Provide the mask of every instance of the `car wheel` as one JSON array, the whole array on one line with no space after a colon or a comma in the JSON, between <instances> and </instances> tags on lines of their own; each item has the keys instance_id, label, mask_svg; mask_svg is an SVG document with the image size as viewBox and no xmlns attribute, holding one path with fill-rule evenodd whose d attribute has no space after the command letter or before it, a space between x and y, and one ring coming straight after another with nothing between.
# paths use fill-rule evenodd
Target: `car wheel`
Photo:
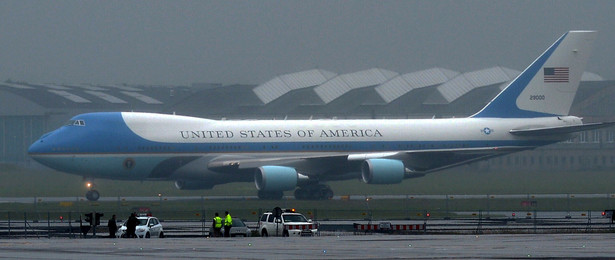
<instances>
[{"instance_id":1,"label":"car wheel","mask_svg":"<svg viewBox=\"0 0 615 260\"><path fill-rule=\"evenodd\" d=\"M165 236L163 232L160 232L159 237L160 238L164 238Z\"/></svg>"},{"instance_id":2,"label":"car wheel","mask_svg":"<svg viewBox=\"0 0 615 260\"><path fill-rule=\"evenodd\" d=\"M151 233L147 232L144 237L146 238L150 238L150 234Z\"/></svg>"},{"instance_id":3,"label":"car wheel","mask_svg":"<svg viewBox=\"0 0 615 260\"><path fill-rule=\"evenodd\" d=\"M289 237L289 232L288 231L284 231L283 233L283 237Z\"/></svg>"},{"instance_id":4,"label":"car wheel","mask_svg":"<svg viewBox=\"0 0 615 260\"><path fill-rule=\"evenodd\" d=\"M262 235L260 236L264 237L268 237L268 233L266 229L263 229L261 233Z\"/></svg>"}]
</instances>

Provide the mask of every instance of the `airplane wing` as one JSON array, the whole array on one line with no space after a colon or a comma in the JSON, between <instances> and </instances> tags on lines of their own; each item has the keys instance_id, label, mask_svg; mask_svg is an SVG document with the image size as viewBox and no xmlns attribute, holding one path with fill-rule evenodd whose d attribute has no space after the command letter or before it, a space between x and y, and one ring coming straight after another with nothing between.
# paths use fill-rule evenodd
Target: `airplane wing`
<instances>
[{"instance_id":1,"label":"airplane wing","mask_svg":"<svg viewBox=\"0 0 615 260\"><path fill-rule=\"evenodd\" d=\"M250 170L266 165L287 166L295 168L298 172L311 177L318 176L328 178L333 176L322 176L325 175L335 175L341 173L341 169L350 170L358 173L362 162L367 159L397 159L403 161L408 171L416 175L420 175L449 168L492 157L534 148L535 147L509 147L465 148L445 149L395 151L357 154L334 153L307 155L290 155L286 154L272 155L266 158L250 157L237 157L221 156L210 161L208 165L209 169L222 172L230 172Z\"/></svg>"},{"instance_id":2,"label":"airplane wing","mask_svg":"<svg viewBox=\"0 0 615 260\"><path fill-rule=\"evenodd\" d=\"M524 150L534 149L536 147L530 146L516 146L514 147L492 147L470 148L446 149L419 151L409 151L405 152L405 159L403 159L405 166L409 169L411 173L416 174L420 176L428 173L442 170L466 164L476 161L482 160Z\"/></svg>"},{"instance_id":3,"label":"airplane wing","mask_svg":"<svg viewBox=\"0 0 615 260\"><path fill-rule=\"evenodd\" d=\"M561 135L590 130L592 130L615 125L615 122L603 122L599 123L591 123L580 125L568 126L550 127L540 128L518 129L514 129L509 131L511 134L519 136L531 136L554 135Z\"/></svg>"},{"instance_id":4,"label":"airplane wing","mask_svg":"<svg viewBox=\"0 0 615 260\"><path fill-rule=\"evenodd\" d=\"M220 156L210 161L207 168L216 171L227 172L251 170L262 166L269 165L287 166L296 168L300 173L310 176L320 175L328 171L332 168L340 167L347 162L347 154L339 153L320 153L316 154L271 154L266 157L256 156L252 157L248 156L243 157L227 156Z\"/></svg>"}]
</instances>

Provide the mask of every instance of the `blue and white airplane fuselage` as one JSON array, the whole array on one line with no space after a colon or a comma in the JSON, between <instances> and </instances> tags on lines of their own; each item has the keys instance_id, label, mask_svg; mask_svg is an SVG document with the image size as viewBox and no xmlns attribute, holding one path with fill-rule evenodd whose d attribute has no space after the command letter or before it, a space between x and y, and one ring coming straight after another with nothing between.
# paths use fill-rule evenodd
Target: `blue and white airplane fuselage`
<instances>
[{"instance_id":1,"label":"blue and white airplane fuselage","mask_svg":"<svg viewBox=\"0 0 615 260\"><path fill-rule=\"evenodd\" d=\"M359 154L363 155L422 150L493 147L515 147L532 148L568 139L570 135L531 138L509 134L509 130L531 127L549 127L581 125L581 119L575 116L522 119L480 118L381 120L328 120L220 121L173 115L126 112L82 114L70 121L83 121L84 125L67 125L40 138L29 150L32 157L41 163L69 173L82 174L87 165L90 177L139 180L156 177L151 175L152 171L161 161L178 156L211 156L239 154L251 157L277 157L345 155L352 158ZM140 163L127 167L120 162L128 158L140 158Z\"/></svg>"},{"instance_id":2,"label":"blue and white airplane fuselage","mask_svg":"<svg viewBox=\"0 0 615 260\"><path fill-rule=\"evenodd\" d=\"M571 31L561 37L482 110L468 118L437 119L371 120L214 120L183 116L148 113L124 112L92 113L79 115L72 118L69 124L43 136L29 148L29 154L37 161L59 171L81 175L89 179L96 178L127 180L175 180L177 188L190 189L209 188L222 183L254 180L261 198L279 198L283 191L298 188L294 193L297 198L329 198L333 194L328 186L317 184L321 181L361 177L366 183L381 184L399 183L403 179L512 152L530 149L572 138L575 132L606 126L602 124L584 125L580 118L567 115L576 91L595 36L594 31ZM98 199L98 193L88 195L88 199Z\"/></svg>"}]
</instances>

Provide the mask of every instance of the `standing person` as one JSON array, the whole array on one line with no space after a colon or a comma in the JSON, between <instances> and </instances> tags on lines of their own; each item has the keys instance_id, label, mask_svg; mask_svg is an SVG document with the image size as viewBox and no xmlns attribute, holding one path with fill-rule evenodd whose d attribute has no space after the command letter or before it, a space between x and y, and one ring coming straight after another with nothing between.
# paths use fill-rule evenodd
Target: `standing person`
<instances>
[{"instance_id":1,"label":"standing person","mask_svg":"<svg viewBox=\"0 0 615 260\"><path fill-rule=\"evenodd\" d=\"M224 237L230 237L230 230L232 226L232 220L231 216L228 211L225 211L226 216L224 220Z\"/></svg>"},{"instance_id":2,"label":"standing person","mask_svg":"<svg viewBox=\"0 0 615 260\"><path fill-rule=\"evenodd\" d=\"M127 231L126 229L126 237L130 238L134 238L136 237L136 233L135 233L138 220L135 213L132 213L126 222Z\"/></svg>"},{"instance_id":3,"label":"standing person","mask_svg":"<svg viewBox=\"0 0 615 260\"><path fill-rule=\"evenodd\" d=\"M116 215L114 214L111 219L110 218L108 222L109 236L110 238L114 238L116 233L118 229L116 219Z\"/></svg>"},{"instance_id":4,"label":"standing person","mask_svg":"<svg viewBox=\"0 0 615 260\"><path fill-rule=\"evenodd\" d=\"M215 216L213 219L212 227L214 232L213 233L213 237L220 237L221 235L222 222L222 218L220 217L218 211L217 213L216 211Z\"/></svg>"}]
</instances>

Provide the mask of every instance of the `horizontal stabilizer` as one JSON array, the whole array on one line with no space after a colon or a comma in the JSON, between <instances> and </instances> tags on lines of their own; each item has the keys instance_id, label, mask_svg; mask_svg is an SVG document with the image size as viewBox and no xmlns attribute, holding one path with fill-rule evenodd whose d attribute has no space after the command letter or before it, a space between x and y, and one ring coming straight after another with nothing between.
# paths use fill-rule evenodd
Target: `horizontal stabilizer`
<instances>
[{"instance_id":1,"label":"horizontal stabilizer","mask_svg":"<svg viewBox=\"0 0 615 260\"><path fill-rule=\"evenodd\" d=\"M520 129L514 129L509 131L511 134L521 136L531 136L554 135L558 135L567 134L584 131L602 128L611 126L615 125L615 122L605 122L601 123L592 123L580 125L567 126L549 127L542 128Z\"/></svg>"}]
</instances>

